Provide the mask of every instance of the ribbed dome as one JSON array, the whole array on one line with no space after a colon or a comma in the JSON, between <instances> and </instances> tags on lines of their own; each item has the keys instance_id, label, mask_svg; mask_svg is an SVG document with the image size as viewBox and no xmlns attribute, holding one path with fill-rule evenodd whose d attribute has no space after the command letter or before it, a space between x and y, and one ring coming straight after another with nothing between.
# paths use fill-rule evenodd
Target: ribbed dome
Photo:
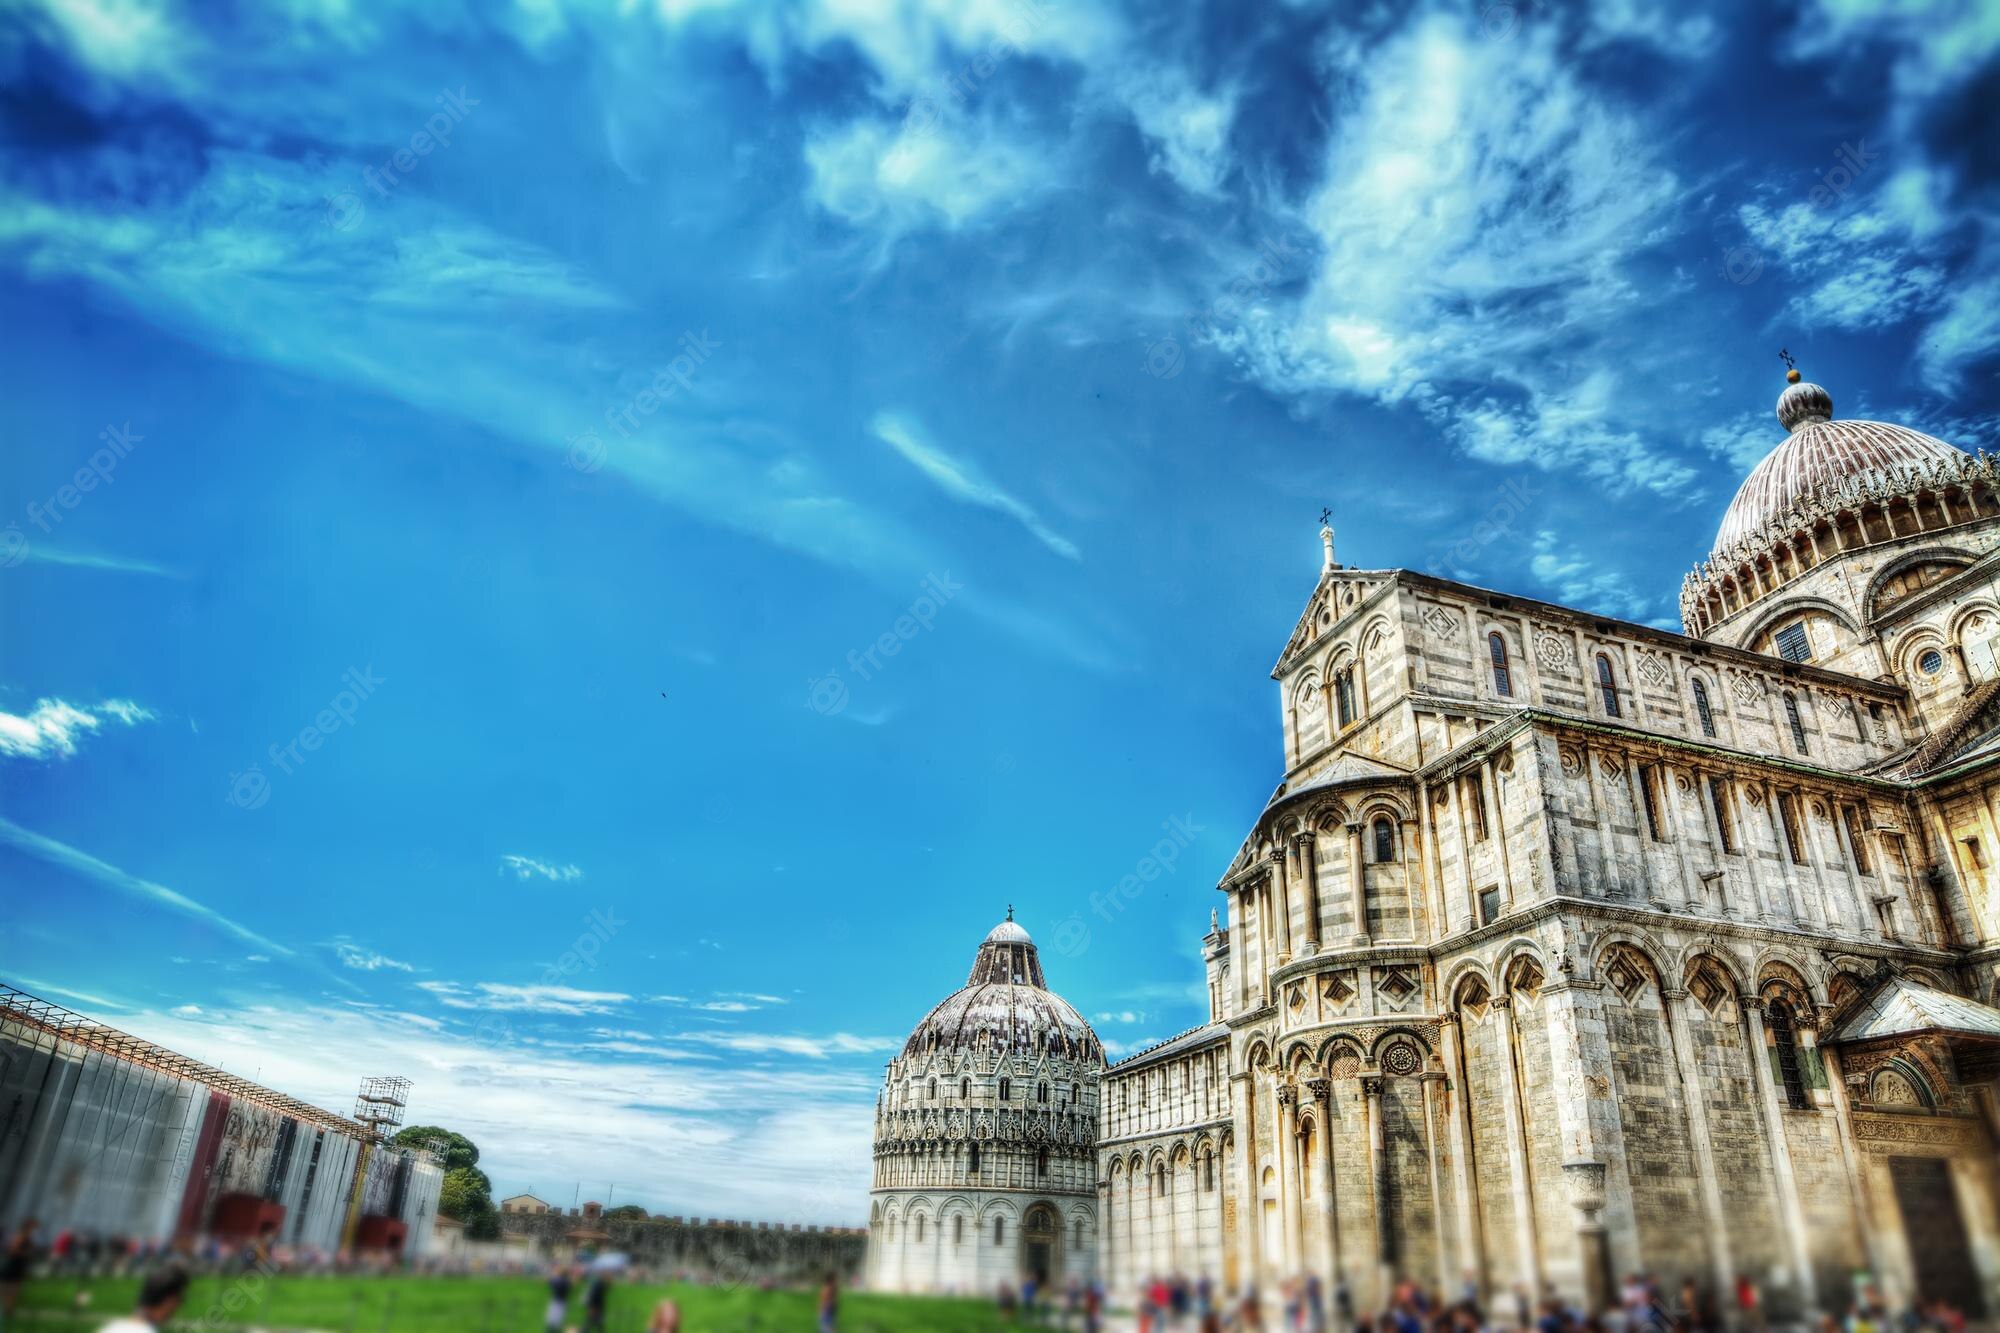
<instances>
[{"instance_id":1,"label":"ribbed dome","mask_svg":"<svg viewBox=\"0 0 2000 1333\"><path fill-rule=\"evenodd\" d=\"M1720 525L1712 553L1719 557L1812 495L1852 479L1891 481L1910 467L1928 468L1940 461L1958 464L1965 452L1927 434L1892 424L1859 420L1833 421L1831 396L1817 384L1794 382L1778 400L1777 415L1791 434L1753 469L1738 490Z\"/></svg>"},{"instance_id":2,"label":"ribbed dome","mask_svg":"<svg viewBox=\"0 0 2000 1333\"><path fill-rule=\"evenodd\" d=\"M939 1003L917 1026L906 1043L903 1055L910 1056L937 1049L994 1049L1028 1053L1048 1050L1073 1058L1103 1060L1102 1047L1091 1028L1071 1005L1047 989L1038 954L1029 934L1010 917L988 933L979 948L966 986Z\"/></svg>"}]
</instances>

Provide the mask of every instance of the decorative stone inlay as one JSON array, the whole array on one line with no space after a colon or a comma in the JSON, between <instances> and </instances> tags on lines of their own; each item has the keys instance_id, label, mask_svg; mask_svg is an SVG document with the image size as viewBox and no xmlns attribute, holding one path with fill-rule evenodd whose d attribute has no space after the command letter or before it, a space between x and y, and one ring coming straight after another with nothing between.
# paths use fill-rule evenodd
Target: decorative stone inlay
<instances>
[{"instance_id":1,"label":"decorative stone inlay","mask_svg":"<svg viewBox=\"0 0 2000 1333\"><path fill-rule=\"evenodd\" d=\"M1341 1005L1352 999L1356 993L1354 973L1351 969L1322 976L1320 987L1322 999L1330 1004Z\"/></svg>"},{"instance_id":2,"label":"decorative stone inlay","mask_svg":"<svg viewBox=\"0 0 2000 1333\"><path fill-rule=\"evenodd\" d=\"M1761 678L1751 674L1731 669L1729 675L1731 691L1740 705L1748 707L1759 703L1765 698L1765 688Z\"/></svg>"},{"instance_id":3,"label":"decorative stone inlay","mask_svg":"<svg viewBox=\"0 0 2000 1333\"><path fill-rule=\"evenodd\" d=\"M1645 684L1655 689L1667 689L1671 682L1672 673L1664 657L1658 653L1647 651L1641 651L1638 657L1638 674Z\"/></svg>"},{"instance_id":4,"label":"decorative stone inlay","mask_svg":"<svg viewBox=\"0 0 2000 1333\"><path fill-rule=\"evenodd\" d=\"M1600 759L1600 768L1603 775L1606 779L1615 780L1622 778L1624 770L1615 756L1607 755Z\"/></svg>"},{"instance_id":5,"label":"decorative stone inlay","mask_svg":"<svg viewBox=\"0 0 2000 1333\"><path fill-rule=\"evenodd\" d=\"M1406 999L1418 989L1417 984L1410 977L1406 969L1399 967L1391 967L1377 970L1376 983L1376 991L1387 996L1393 1001L1400 1001Z\"/></svg>"},{"instance_id":6,"label":"decorative stone inlay","mask_svg":"<svg viewBox=\"0 0 2000 1333\"><path fill-rule=\"evenodd\" d=\"M1552 672L1569 674L1575 666L1574 646L1568 637L1550 629L1538 628L1534 637L1534 646L1538 662L1543 669Z\"/></svg>"},{"instance_id":7,"label":"decorative stone inlay","mask_svg":"<svg viewBox=\"0 0 2000 1333\"><path fill-rule=\"evenodd\" d=\"M1558 752L1560 765L1564 776L1574 779L1583 775L1583 761L1579 751L1566 747L1560 747Z\"/></svg>"},{"instance_id":8,"label":"decorative stone inlay","mask_svg":"<svg viewBox=\"0 0 2000 1333\"><path fill-rule=\"evenodd\" d=\"M1392 1074L1407 1075L1417 1072L1421 1066L1421 1060L1415 1048L1407 1042L1394 1042L1385 1050L1382 1059L1382 1067Z\"/></svg>"},{"instance_id":9,"label":"decorative stone inlay","mask_svg":"<svg viewBox=\"0 0 2000 1333\"><path fill-rule=\"evenodd\" d=\"M1422 617L1424 624L1434 634L1440 637L1447 637L1456 633L1460 622L1442 607L1434 604L1425 608Z\"/></svg>"}]
</instances>

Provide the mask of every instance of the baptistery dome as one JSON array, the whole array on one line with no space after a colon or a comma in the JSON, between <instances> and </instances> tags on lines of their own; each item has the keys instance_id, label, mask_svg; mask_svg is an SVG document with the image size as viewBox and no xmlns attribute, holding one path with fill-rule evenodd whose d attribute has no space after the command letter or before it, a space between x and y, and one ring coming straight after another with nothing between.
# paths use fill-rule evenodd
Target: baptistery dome
<instances>
[{"instance_id":1,"label":"baptistery dome","mask_svg":"<svg viewBox=\"0 0 2000 1333\"><path fill-rule=\"evenodd\" d=\"M1026 1053L1049 1051L1074 1059L1103 1060L1102 1046L1088 1024L1071 1005L1048 989L1037 950L1028 932L1012 919L1011 915L990 931L980 945L965 986L940 1002L914 1029L903 1048L905 1057L938 1050L1002 1050Z\"/></svg>"}]
</instances>

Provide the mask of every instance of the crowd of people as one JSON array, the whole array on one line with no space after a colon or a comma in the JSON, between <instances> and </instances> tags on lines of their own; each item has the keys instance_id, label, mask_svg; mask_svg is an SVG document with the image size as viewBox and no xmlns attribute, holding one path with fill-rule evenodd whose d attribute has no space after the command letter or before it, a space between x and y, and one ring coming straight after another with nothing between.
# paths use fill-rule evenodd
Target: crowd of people
<instances>
[{"instance_id":1,"label":"crowd of people","mask_svg":"<svg viewBox=\"0 0 2000 1333\"><path fill-rule=\"evenodd\" d=\"M1670 1292L1650 1273L1630 1273L1607 1308L1596 1311L1549 1294L1536 1301L1524 1286L1487 1301L1470 1275L1451 1300L1407 1278L1395 1283L1380 1311L1359 1311L1347 1283L1335 1282L1330 1289L1317 1275L1284 1281L1271 1300L1255 1289L1223 1295L1209 1278L1155 1277L1140 1285L1133 1300L1137 1333L1209 1333L1222 1330L1282 1330L1286 1333L1725 1333L1765 1333L1770 1327L1760 1289L1748 1277L1740 1277L1723 1302L1716 1302L1692 1279ZM1845 1311L1819 1315L1816 1333L1966 1333L1966 1313L1941 1298L1918 1299L1893 1311L1872 1278L1857 1274ZM1087 1316L1073 1297L1061 1307L1063 1327L1097 1331L1101 1298L1090 1300Z\"/></svg>"}]
</instances>

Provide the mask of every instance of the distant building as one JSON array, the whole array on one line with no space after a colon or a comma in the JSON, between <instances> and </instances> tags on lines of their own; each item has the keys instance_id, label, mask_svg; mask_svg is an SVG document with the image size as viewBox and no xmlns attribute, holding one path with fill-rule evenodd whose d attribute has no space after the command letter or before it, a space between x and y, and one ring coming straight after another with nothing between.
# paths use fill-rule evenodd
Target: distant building
<instances>
[{"instance_id":1,"label":"distant building","mask_svg":"<svg viewBox=\"0 0 2000 1333\"><path fill-rule=\"evenodd\" d=\"M504 1213L542 1214L551 1211L551 1204L530 1193L522 1193L502 1199L499 1204L499 1211Z\"/></svg>"},{"instance_id":2,"label":"distant building","mask_svg":"<svg viewBox=\"0 0 2000 1333\"><path fill-rule=\"evenodd\" d=\"M999 1284L1033 1277L1060 1286L1072 1279L1091 1280L1097 1271L1098 1201L1095 1153L1103 1048L1075 1008L1048 990L1035 944L1010 913L980 944L967 984L937 1005L913 1031L899 1057L891 1060L876 1111L868 1266L871 1285L895 1290L990 1292Z\"/></svg>"}]
</instances>

